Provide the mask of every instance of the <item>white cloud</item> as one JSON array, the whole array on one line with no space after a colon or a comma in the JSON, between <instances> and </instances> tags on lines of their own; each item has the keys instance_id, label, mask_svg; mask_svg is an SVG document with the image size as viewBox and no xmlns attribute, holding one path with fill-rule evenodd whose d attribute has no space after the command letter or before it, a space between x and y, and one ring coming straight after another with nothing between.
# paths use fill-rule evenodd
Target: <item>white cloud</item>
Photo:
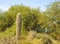
<instances>
[{"instance_id":1,"label":"white cloud","mask_svg":"<svg viewBox=\"0 0 60 44\"><path fill-rule=\"evenodd\" d=\"M5 6L0 6L0 10L1 9L4 11L8 10L9 7Z\"/></svg>"}]
</instances>

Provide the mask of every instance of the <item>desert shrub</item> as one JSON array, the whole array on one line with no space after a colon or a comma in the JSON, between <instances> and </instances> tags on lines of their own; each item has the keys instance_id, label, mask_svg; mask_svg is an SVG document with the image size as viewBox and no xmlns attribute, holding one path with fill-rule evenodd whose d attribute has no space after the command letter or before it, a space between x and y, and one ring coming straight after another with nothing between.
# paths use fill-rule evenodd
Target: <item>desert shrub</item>
<instances>
[{"instance_id":1,"label":"desert shrub","mask_svg":"<svg viewBox=\"0 0 60 44\"><path fill-rule=\"evenodd\" d=\"M7 16L4 12L1 16L0 14L0 32L7 30L5 29L13 25L14 21L12 17L8 15Z\"/></svg>"},{"instance_id":2,"label":"desert shrub","mask_svg":"<svg viewBox=\"0 0 60 44\"><path fill-rule=\"evenodd\" d=\"M59 40L60 42L60 32L58 31L59 32L54 32L49 35L55 40Z\"/></svg>"},{"instance_id":3,"label":"desert shrub","mask_svg":"<svg viewBox=\"0 0 60 44\"><path fill-rule=\"evenodd\" d=\"M31 15L27 15L24 20L23 22L25 23L23 24L25 28L27 31L34 30L38 31L40 28L40 24L38 24L38 19L37 15L33 14L29 14Z\"/></svg>"},{"instance_id":4,"label":"desert shrub","mask_svg":"<svg viewBox=\"0 0 60 44\"><path fill-rule=\"evenodd\" d=\"M43 40L42 44L52 44L52 40L50 38L44 37L42 39L42 42Z\"/></svg>"}]
</instances>

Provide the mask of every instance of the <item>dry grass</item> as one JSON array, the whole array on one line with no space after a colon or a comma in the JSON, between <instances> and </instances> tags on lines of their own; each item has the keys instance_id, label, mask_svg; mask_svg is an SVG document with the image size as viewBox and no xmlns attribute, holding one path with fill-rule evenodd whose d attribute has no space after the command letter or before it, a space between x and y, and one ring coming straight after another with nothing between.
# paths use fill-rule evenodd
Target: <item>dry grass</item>
<instances>
[{"instance_id":1,"label":"dry grass","mask_svg":"<svg viewBox=\"0 0 60 44\"><path fill-rule=\"evenodd\" d=\"M27 36L21 36L21 38L18 42L18 44L48 44L46 43L51 44L60 44L60 41L58 41L51 38L53 37L48 36L50 35L39 33L34 32L36 31L33 31L29 32ZM14 37L10 36L9 37L1 38L0 40L0 44L16 44L16 39L15 38L17 37L13 36Z\"/></svg>"},{"instance_id":2,"label":"dry grass","mask_svg":"<svg viewBox=\"0 0 60 44\"><path fill-rule=\"evenodd\" d=\"M21 44L60 44L60 41L54 40L53 38L46 34L40 34L42 33L39 34L33 31L31 31L26 38L27 39L22 39L21 42L22 40Z\"/></svg>"},{"instance_id":3,"label":"dry grass","mask_svg":"<svg viewBox=\"0 0 60 44\"><path fill-rule=\"evenodd\" d=\"M0 40L0 44L16 44L16 42L15 37L4 37L6 38L1 38Z\"/></svg>"}]
</instances>

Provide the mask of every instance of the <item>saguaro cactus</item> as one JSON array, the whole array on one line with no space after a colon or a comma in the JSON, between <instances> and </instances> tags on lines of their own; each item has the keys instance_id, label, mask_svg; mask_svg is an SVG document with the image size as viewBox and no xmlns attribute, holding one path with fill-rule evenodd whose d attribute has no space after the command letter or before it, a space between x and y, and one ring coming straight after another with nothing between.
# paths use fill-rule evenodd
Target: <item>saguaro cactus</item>
<instances>
[{"instance_id":1,"label":"saguaro cactus","mask_svg":"<svg viewBox=\"0 0 60 44\"><path fill-rule=\"evenodd\" d=\"M20 39L21 31L22 19L22 17L20 13L18 13L16 19L16 39L19 40Z\"/></svg>"}]
</instances>

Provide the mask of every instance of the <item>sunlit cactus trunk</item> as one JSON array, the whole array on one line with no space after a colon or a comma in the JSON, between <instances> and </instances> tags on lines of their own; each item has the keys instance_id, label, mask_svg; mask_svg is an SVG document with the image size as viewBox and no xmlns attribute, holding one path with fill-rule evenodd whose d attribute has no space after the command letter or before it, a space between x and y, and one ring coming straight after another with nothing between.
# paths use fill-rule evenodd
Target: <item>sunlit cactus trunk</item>
<instances>
[{"instance_id":1,"label":"sunlit cactus trunk","mask_svg":"<svg viewBox=\"0 0 60 44\"><path fill-rule=\"evenodd\" d=\"M16 19L16 39L19 40L20 38L21 33L22 21L22 17L20 13L18 13Z\"/></svg>"}]
</instances>

